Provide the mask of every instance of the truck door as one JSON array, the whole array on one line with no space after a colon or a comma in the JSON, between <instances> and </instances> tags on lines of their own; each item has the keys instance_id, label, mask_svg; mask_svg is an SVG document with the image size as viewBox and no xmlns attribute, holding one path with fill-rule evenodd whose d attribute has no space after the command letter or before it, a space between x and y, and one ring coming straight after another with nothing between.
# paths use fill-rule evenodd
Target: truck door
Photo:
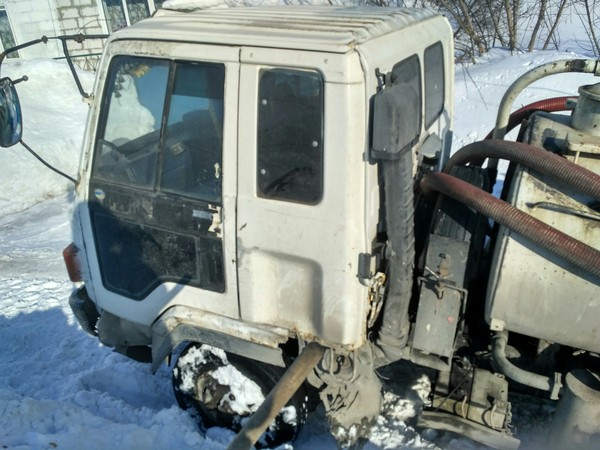
<instances>
[{"instance_id":1,"label":"truck door","mask_svg":"<svg viewBox=\"0 0 600 450\"><path fill-rule=\"evenodd\" d=\"M360 345L364 336L367 297L356 277L358 256L364 245L363 223L364 169L363 154L364 132L364 94L360 64L356 55L321 54L317 52L246 48L242 50L240 74L240 110L238 156L237 260L241 317L246 321L280 327L297 334L349 345ZM328 71L329 65L346 70Z\"/></svg>"},{"instance_id":2,"label":"truck door","mask_svg":"<svg viewBox=\"0 0 600 450\"><path fill-rule=\"evenodd\" d=\"M236 140L225 138L229 130L236 132L236 91L226 88L230 83L237 88L238 61L202 61L187 59L166 59L159 56L116 55L112 59L107 75L96 139L89 193L90 218L102 287L96 294L104 308L127 315L122 301L109 301L117 296L144 303L135 314L151 317L177 296L177 302L225 315L238 316L237 287L235 270L228 270L226 261L234 260ZM191 45L188 53L182 45L176 48L183 55L207 55L211 52ZM234 50L221 52L211 51L219 58L229 55L238 58ZM200 296L194 287L204 290Z\"/></svg>"}]
</instances>

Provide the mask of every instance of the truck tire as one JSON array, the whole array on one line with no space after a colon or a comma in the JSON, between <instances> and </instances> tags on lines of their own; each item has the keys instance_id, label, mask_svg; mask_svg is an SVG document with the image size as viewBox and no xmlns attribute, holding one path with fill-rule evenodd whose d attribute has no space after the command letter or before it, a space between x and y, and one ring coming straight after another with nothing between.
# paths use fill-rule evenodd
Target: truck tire
<instances>
[{"instance_id":1,"label":"truck tire","mask_svg":"<svg viewBox=\"0 0 600 450\"><path fill-rule=\"evenodd\" d=\"M243 427L243 419L253 414L284 373L285 369L246 358L204 345L193 343L181 352L173 371L172 379L175 397L180 407L186 410L190 409L203 430L215 426L227 427L236 433ZM307 404L308 395L302 386L279 414L256 444L256 448L273 448L296 438L306 419L308 409Z\"/></svg>"}]
</instances>

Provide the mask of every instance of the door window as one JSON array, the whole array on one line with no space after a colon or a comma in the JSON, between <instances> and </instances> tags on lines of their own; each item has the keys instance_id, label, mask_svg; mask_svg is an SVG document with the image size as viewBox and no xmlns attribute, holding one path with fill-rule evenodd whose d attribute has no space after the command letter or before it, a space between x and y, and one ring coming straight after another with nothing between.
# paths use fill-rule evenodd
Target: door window
<instances>
[{"instance_id":1,"label":"door window","mask_svg":"<svg viewBox=\"0 0 600 450\"><path fill-rule=\"evenodd\" d=\"M318 72L281 69L270 69L261 71L259 84L257 150L257 190L260 197L310 204L316 204L321 200L323 193L323 79Z\"/></svg>"},{"instance_id":2,"label":"door window","mask_svg":"<svg viewBox=\"0 0 600 450\"><path fill-rule=\"evenodd\" d=\"M219 202L221 191L221 155L223 124L224 71L222 67L208 64L178 64L176 67L175 80L170 98L170 106L166 121L162 170L161 190L205 199L212 202Z\"/></svg>"},{"instance_id":3,"label":"door window","mask_svg":"<svg viewBox=\"0 0 600 450\"><path fill-rule=\"evenodd\" d=\"M398 63L393 67L392 74L392 82L393 86L398 93L397 98L398 103L405 109L401 115L398 124L403 141L400 149L418 139L421 127L421 73L420 69L419 58L415 55L404 60Z\"/></svg>"},{"instance_id":4,"label":"door window","mask_svg":"<svg viewBox=\"0 0 600 450\"><path fill-rule=\"evenodd\" d=\"M99 131L93 171L95 177L118 184L179 194L206 201L219 203L221 198L221 155L223 124L224 67L218 64L180 62L125 56L117 56L112 63L108 84L110 88L104 100L105 119Z\"/></svg>"},{"instance_id":5,"label":"door window","mask_svg":"<svg viewBox=\"0 0 600 450\"><path fill-rule=\"evenodd\" d=\"M424 59L425 104L425 124L428 127L437 119L443 110L444 106L444 97L445 93L444 78L444 57L442 44L438 42L425 50Z\"/></svg>"},{"instance_id":6,"label":"door window","mask_svg":"<svg viewBox=\"0 0 600 450\"><path fill-rule=\"evenodd\" d=\"M103 107L106 112L106 118L101 136L98 140L95 155L94 175L105 180L138 187L153 188L155 183L157 162L160 140L160 132L165 101L169 71L169 63L165 61L122 56L114 59L111 68L111 72L108 83L110 90L105 97Z\"/></svg>"}]
</instances>

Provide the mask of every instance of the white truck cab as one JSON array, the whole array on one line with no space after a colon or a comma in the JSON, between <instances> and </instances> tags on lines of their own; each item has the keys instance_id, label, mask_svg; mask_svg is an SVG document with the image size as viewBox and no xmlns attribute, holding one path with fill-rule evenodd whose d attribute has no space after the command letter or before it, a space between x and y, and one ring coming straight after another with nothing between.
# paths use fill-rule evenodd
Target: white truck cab
<instances>
[{"instance_id":1,"label":"white truck cab","mask_svg":"<svg viewBox=\"0 0 600 450\"><path fill-rule=\"evenodd\" d=\"M82 284L71 300L72 306L103 342L125 353L152 359L154 371L182 341L206 344L251 359L283 367L306 343L317 342L344 355L365 347L381 306L382 274L372 277L377 270L373 249L382 247L381 173L375 161L407 155L411 164L406 176L410 186L419 160L438 168L449 153L452 110L453 34L446 20L425 9L307 7L253 8L184 11L160 10L153 17L109 36L98 72L84 143L74 224L75 252L81 262ZM385 119L375 123L374 97L388 85L390 94L378 107Z\"/></svg>"},{"instance_id":2,"label":"white truck cab","mask_svg":"<svg viewBox=\"0 0 600 450\"><path fill-rule=\"evenodd\" d=\"M226 348L235 352L237 339L275 350L291 338L322 343L349 351L365 345L370 304L368 288L357 277L360 254L371 254L380 221L378 172L370 153L373 97L381 87L380 73L406 74L412 90L403 107L410 122L415 159L424 156L418 151L426 141L430 157L440 159L448 147L452 101L452 36L446 21L425 10L310 8L287 8L210 10L186 12L159 10L154 17L112 35L106 45L88 123L81 166L75 244L81 252L86 293L100 311L99 334L114 346L161 344L169 321L235 338ZM156 364L166 357L153 347ZM135 330L136 340L127 330Z\"/></svg>"}]
</instances>

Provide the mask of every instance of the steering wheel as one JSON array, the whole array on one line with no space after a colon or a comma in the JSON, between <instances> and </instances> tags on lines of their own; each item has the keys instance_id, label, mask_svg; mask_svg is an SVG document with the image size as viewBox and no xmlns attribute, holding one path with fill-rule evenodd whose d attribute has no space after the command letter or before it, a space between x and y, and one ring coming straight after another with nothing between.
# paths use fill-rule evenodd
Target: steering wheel
<instances>
[{"instance_id":1,"label":"steering wheel","mask_svg":"<svg viewBox=\"0 0 600 450\"><path fill-rule=\"evenodd\" d=\"M314 173L311 167L306 166L304 167L298 167L291 170L285 173L281 176L274 180L270 183L263 189L263 193L268 196L280 191L288 185L293 183L297 180L307 175L312 176Z\"/></svg>"},{"instance_id":2,"label":"steering wheel","mask_svg":"<svg viewBox=\"0 0 600 450\"><path fill-rule=\"evenodd\" d=\"M101 152L104 153L104 149L108 147L108 151L107 155L100 155L103 156L109 156L112 160L112 164L106 163L101 169L101 173L107 174L109 178L118 181L128 181L132 183L136 183L138 179L135 169L125 154L121 152L116 144L105 139L99 139L98 142L101 147Z\"/></svg>"}]
</instances>

